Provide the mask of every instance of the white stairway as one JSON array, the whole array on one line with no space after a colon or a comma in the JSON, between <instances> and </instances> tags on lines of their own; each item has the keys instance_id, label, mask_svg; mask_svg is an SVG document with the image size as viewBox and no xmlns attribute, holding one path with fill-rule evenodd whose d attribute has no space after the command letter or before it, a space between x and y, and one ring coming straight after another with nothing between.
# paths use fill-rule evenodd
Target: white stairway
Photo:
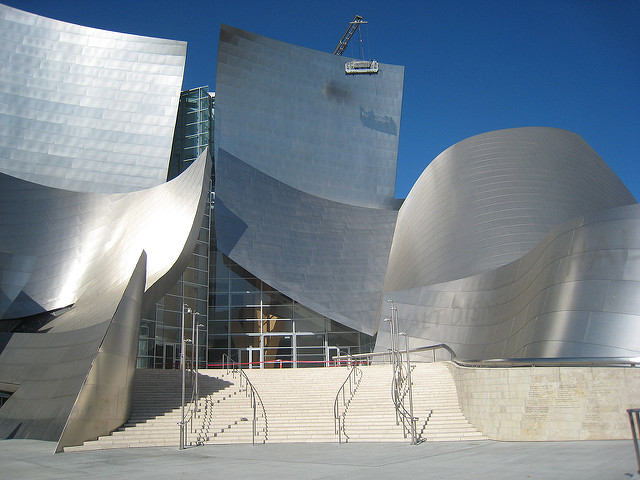
<instances>
[{"instance_id":1,"label":"white stairway","mask_svg":"<svg viewBox=\"0 0 640 480\"><path fill-rule=\"evenodd\" d=\"M265 369L244 370L261 397L266 413L266 441L265 436L265 421L260 407L255 443L338 442L334 424L333 407L336 394L350 371L347 367L331 368ZM131 419L125 425L111 434L77 447L66 447L65 451L85 450L142 446L178 446L181 396L181 372L174 370L137 370ZM189 428L187 445L204 444L252 443L253 411L244 384L240 385L240 375L220 369L200 370L199 382L200 398L193 431ZM446 364L438 363L414 364L412 372L414 416L418 417L417 432L419 441L453 441L486 439L464 417L459 406L454 382ZM391 398L392 365L361 366L363 376L345 414L343 442L407 442L411 439L404 437L402 426L396 424L395 410Z\"/></svg>"},{"instance_id":2,"label":"white stairway","mask_svg":"<svg viewBox=\"0 0 640 480\"><path fill-rule=\"evenodd\" d=\"M110 435L102 436L94 441L89 441L80 446L65 447L64 452L86 450L154 446L179 446L179 424L181 417L181 374L179 370L165 370L137 369L135 378L132 411L130 418L125 424ZM193 431L188 427L187 444L204 443L252 443L252 411L250 399L246 394L244 386L240 386L239 375L217 369L201 371L199 378L200 399ZM190 384L185 399L190 400ZM265 438L258 436L255 443L262 442ZM186 412L191 404L187 403L185 409Z\"/></svg>"},{"instance_id":3,"label":"white stairway","mask_svg":"<svg viewBox=\"0 0 640 480\"><path fill-rule=\"evenodd\" d=\"M459 405L455 385L451 375L445 364L439 362L414 364L412 370L414 417L418 417L417 432L418 441L445 441L480 440L486 438L473 427L463 415ZM362 367L363 376L358 388L349 405L345 419L345 431L348 442L377 442L410 441L410 436L405 438L402 427L396 424L396 414L392 399L391 385L393 374L391 364ZM408 397L405 403L408 410Z\"/></svg>"},{"instance_id":4,"label":"white stairway","mask_svg":"<svg viewBox=\"0 0 640 480\"><path fill-rule=\"evenodd\" d=\"M334 368L316 368L245 370L248 377L262 398L267 413L268 425L268 443L316 442L337 442L339 438L335 435L333 408L335 397L350 370L344 366Z\"/></svg>"}]
</instances>

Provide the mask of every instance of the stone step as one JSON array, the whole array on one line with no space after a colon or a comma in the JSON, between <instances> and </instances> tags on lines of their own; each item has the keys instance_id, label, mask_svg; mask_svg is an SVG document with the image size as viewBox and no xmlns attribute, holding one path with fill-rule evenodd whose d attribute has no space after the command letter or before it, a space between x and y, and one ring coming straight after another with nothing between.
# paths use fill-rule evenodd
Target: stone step
<instances>
[{"instance_id":1,"label":"stone step","mask_svg":"<svg viewBox=\"0 0 640 480\"><path fill-rule=\"evenodd\" d=\"M333 405L338 390L351 370L343 367L332 368L244 370L261 396L267 415L267 443L298 442L337 442L338 438L334 430ZM137 370L132 412L129 422L112 434L78 447L67 447L65 451L105 448L121 448L156 445L177 445L179 436L178 423L181 417L181 377L177 371ZM197 401L194 433L188 433L188 441L222 444L235 443L251 443L253 439L252 409L245 387L240 387L240 374L232 375L222 368L199 371L200 397ZM448 369L444 364L417 364L412 371L414 410L421 441L455 441L485 438L467 422L460 409L455 386ZM390 365L360 367L363 374L355 394L349 403L344 421L349 441L366 442L394 441L406 442L401 425L396 425L396 414L391 398L392 369ZM264 441L264 419L259 417L256 444Z\"/></svg>"}]
</instances>

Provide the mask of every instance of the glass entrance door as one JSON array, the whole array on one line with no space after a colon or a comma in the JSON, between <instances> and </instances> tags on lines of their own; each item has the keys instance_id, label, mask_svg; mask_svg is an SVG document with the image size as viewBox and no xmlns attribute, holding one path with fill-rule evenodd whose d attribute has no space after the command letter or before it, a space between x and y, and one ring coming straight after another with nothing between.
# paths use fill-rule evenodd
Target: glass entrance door
<instances>
[{"instance_id":1,"label":"glass entrance door","mask_svg":"<svg viewBox=\"0 0 640 480\"><path fill-rule=\"evenodd\" d=\"M258 347L248 347L247 351L248 355L248 368L252 369L255 368L262 368L261 359L261 349Z\"/></svg>"},{"instance_id":2,"label":"glass entrance door","mask_svg":"<svg viewBox=\"0 0 640 480\"><path fill-rule=\"evenodd\" d=\"M168 369L174 369L180 367L180 344L166 343L168 344L164 344L163 361L163 368Z\"/></svg>"},{"instance_id":3,"label":"glass entrance door","mask_svg":"<svg viewBox=\"0 0 640 480\"><path fill-rule=\"evenodd\" d=\"M261 339L262 356L261 368L264 364L265 368L289 368L294 366L294 343L292 339L294 338L292 334L262 334Z\"/></svg>"}]
</instances>

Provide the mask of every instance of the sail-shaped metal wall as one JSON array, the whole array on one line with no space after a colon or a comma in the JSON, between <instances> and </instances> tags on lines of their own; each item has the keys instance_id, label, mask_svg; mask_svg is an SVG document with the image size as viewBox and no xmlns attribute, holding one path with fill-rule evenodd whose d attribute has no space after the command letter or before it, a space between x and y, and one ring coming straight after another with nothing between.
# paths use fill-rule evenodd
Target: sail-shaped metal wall
<instances>
[{"instance_id":1,"label":"sail-shaped metal wall","mask_svg":"<svg viewBox=\"0 0 640 480\"><path fill-rule=\"evenodd\" d=\"M211 160L206 150L193 165L177 179L154 188L125 194L96 194L63 191L0 175L0 220L5 227L0 236L0 248L10 269L3 269L3 282L10 282L17 293L7 312L24 312L20 329L0 334L0 383L15 385L17 390L0 410L0 435L61 441L61 446L76 444L109 432L127 420L129 389L135 364L140 317L176 281L186 265L194 248L207 198ZM44 312L72 305L63 314L51 316ZM25 258L30 259L26 268L20 268Z\"/></svg>"},{"instance_id":2,"label":"sail-shaped metal wall","mask_svg":"<svg viewBox=\"0 0 640 480\"><path fill-rule=\"evenodd\" d=\"M635 253L640 246L639 211L635 199L600 157L575 133L551 128L519 128L486 133L463 141L446 150L427 167L400 209L385 284L385 299L393 300L400 314L401 329L408 331L414 345L449 343L461 358L624 356L640 354L640 343L628 334L640 330L640 310L635 299L640 291L640 270ZM387 329L380 324L377 349L385 349L389 344Z\"/></svg>"},{"instance_id":3,"label":"sail-shaped metal wall","mask_svg":"<svg viewBox=\"0 0 640 480\"><path fill-rule=\"evenodd\" d=\"M379 73L371 75L345 75L345 58L292 45L223 25L220 35L216 87L216 195L215 218L218 248L241 266L290 297L323 315L370 334L374 333L384 274L396 215L394 193L404 68L380 63Z\"/></svg>"},{"instance_id":4,"label":"sail-shaped metal wall","mask_svg":"<svg viewBox=\"0 0 640 480\"><path fill-rule=\"evenodd\" d=\"M207 149L178 179L165 183L186 51L185 43L102 31L48 19L0 5L0 70L4 79L0 89L0 362L0 390L13 392L0 409L0 437L57 440L59 449L108 433L126 421L129 413L141 314L178 280L192 254L209 194L211 159Z\"/></svg>"},{"instance_id":5,"label":"sail-shaped metal wall","mask_svg":"<svg viewBox=\"0 0 640 480\"><path fill-rule=\"evenodd\" d=\"M39 16L6 6L0 5L0 150L0 172L37 183L67 190L93 192L127 192L158 185L165 182L186 56L186 43L107 31L72 24Z\"/></svg>"}]
</instances>

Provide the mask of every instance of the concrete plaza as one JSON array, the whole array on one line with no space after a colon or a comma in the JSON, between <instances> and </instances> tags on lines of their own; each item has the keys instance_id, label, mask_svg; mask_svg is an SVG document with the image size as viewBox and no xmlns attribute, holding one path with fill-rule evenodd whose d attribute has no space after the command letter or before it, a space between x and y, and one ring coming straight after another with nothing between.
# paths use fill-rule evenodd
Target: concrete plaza
<instances>
[{"instance_id":1,"label":"concrete plaza","mask_svg":"<svg viewBox=\"0 0 640 480\"><path fill-rule=\"evenodd\" d=\"M57 454L53 454L55 443L29 440L2 440L0 444L0 479L130 479L220 478L273 480L294 479L371 479L375 480L407 478L424 479L474 479L539 479L622 480L630 478L637 468L632 441L532 442L507 442L485 441L427 443L415 446L393 443L331 444L327 443L205 446L187 448L183 451L170 447L133 448Z\"/></svg>"}]
</instances>

